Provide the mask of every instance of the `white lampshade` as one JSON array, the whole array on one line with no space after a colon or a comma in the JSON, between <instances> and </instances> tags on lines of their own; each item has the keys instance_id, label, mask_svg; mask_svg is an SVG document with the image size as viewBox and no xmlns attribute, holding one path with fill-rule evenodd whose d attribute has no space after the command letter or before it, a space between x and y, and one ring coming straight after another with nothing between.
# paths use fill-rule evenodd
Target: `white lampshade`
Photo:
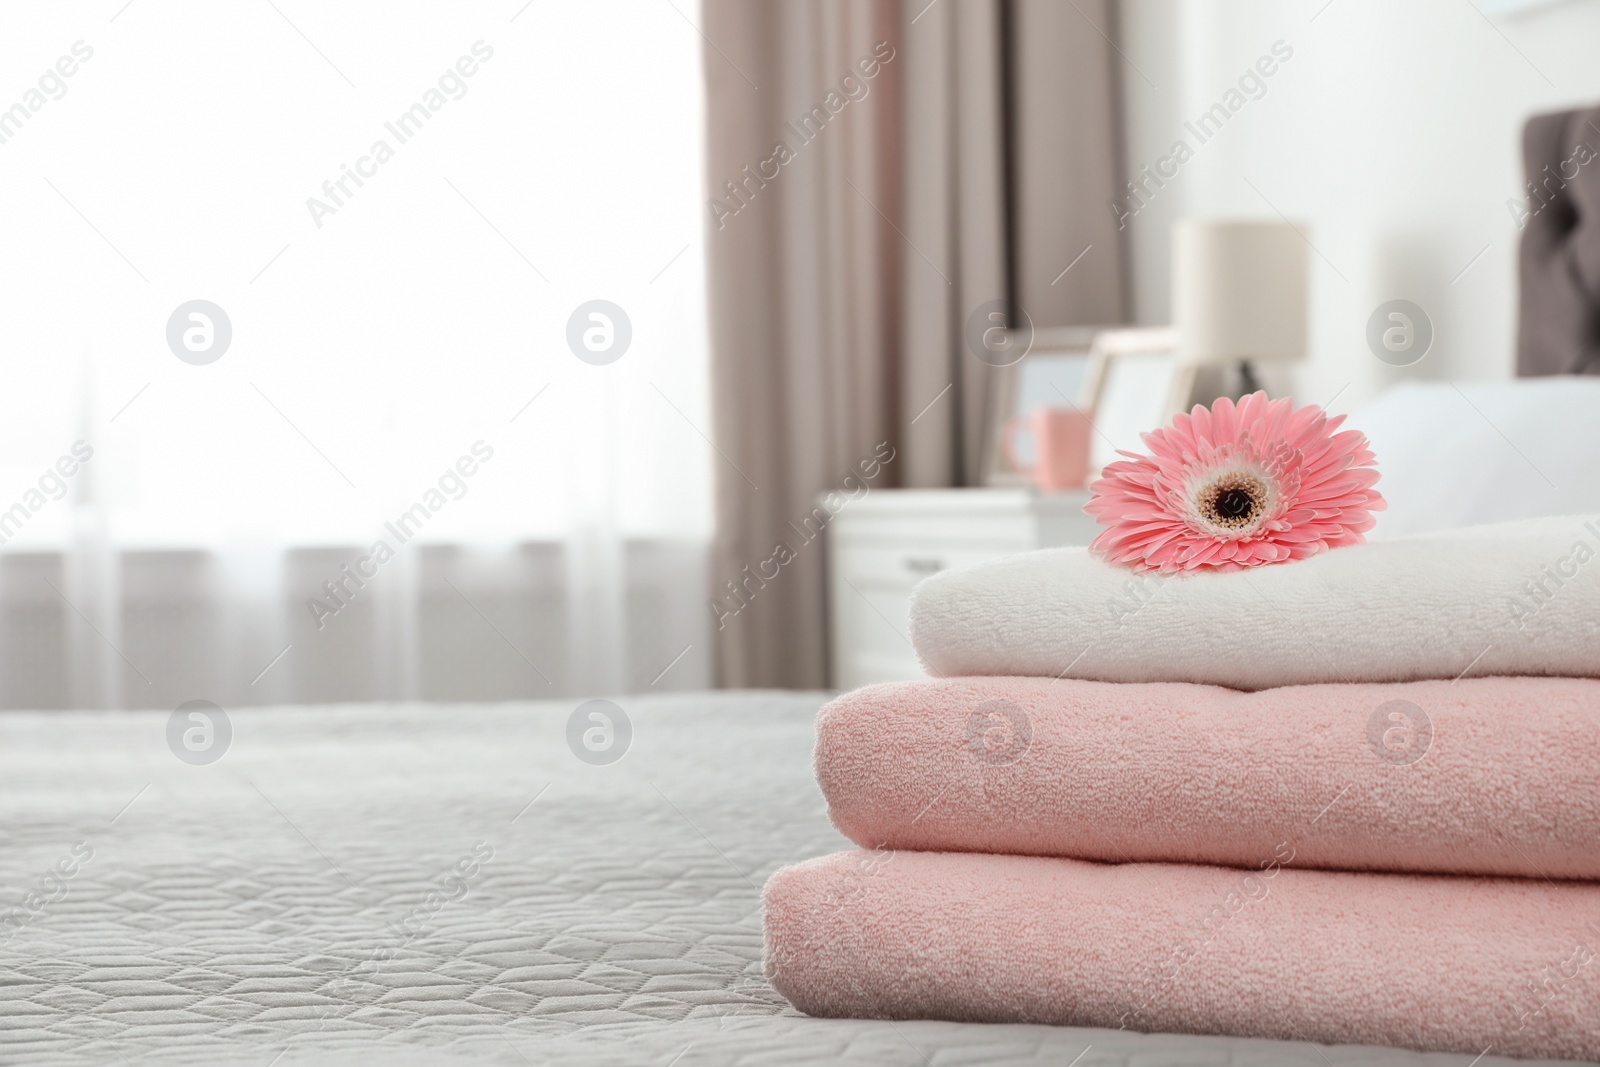
<instances>
[{"instance_id":1,"label":"white lampshade","mask_svg":"<svg viewBox=\"0 0 1600 1067\"><path fill-rule=\"evenodd\" d=\"M1186 365L1231 364L1242 360L1281 361L1304 359L1307 347L1308 245L1299 231L1284 222L1187 220L1176 223L1173 248L1174 318L1179 334L1179 360Z\"/></svg>"}]
</instances>

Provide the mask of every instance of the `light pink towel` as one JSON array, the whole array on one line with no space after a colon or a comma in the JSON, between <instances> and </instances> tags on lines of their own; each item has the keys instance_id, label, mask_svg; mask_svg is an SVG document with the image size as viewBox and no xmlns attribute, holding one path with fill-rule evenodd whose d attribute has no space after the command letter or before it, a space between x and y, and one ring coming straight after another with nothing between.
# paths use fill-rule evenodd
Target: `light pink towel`
<instances>
[{"instance_id":1,"label":"light pink towel","mask_svg":"<svg viewBox=\"0 0 1600 1067\"><path fill-rule=\"evenodd\" d=\"M835 825L861 847L1047 855L1104 861L1193 862L1253 868L1285 844L1295 849L1297 867L1600 879L1600 680L1496 678L1387 684L1316 685L1247 692L1183 683L1122 684L1037 678L963 678L871 686L839 697L822 709L817 722L815 770Z\"/></svg>"},{"instance_id":2,"label":"light pink towel","mask_svg":"<svg viewBox=\"0 0 1600 1067\"><path fill-rule=\"evenodd\" d=\"M963 854L849 852L811 860L774 873L765 890L767 972L776 988L802 1011L819 1016L1035 1023L1237 1035L1529 1057L1600 1059L1600 886L1532 880L1319 872L1284 868L1298 857L1268 855L1263 871L1180 865L1101 865L1061 859Z\"/></svg>"}]
</instances>

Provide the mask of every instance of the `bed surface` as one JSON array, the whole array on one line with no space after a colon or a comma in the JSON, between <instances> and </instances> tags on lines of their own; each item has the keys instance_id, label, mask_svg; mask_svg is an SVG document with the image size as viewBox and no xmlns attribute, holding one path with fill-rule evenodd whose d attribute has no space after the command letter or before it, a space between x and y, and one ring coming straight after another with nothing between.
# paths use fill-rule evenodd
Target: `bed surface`
<instances>
[{"instance_id":1,"label":"bed surface","mask_svg":"<svg viewBox=\"0 0 1600 1067\"><path fill-rule=\"evenodd\" d=\"M1470 1057L1228 1039L1021 1026L810 1020L791 1009L762 978L759 887L777 866L847 845L828 823L809 765L816 694L724 693L621 700L635 726L631 751L613 766L586 766L567 749L563 730L574 703L273 709L233 712L231 748L212 766L186 766L165 747L166 713L8 713L0 723L0 910L21 907L49 869L84 841L94 854L8 941L0 929L0 1063L57 1064L658 1064L662 1067L797 1063L1142 1065L1189 1064L1468 1064ZM494 857L454 883L447 879L475 850Z\"/></svg>"}]
</instances>

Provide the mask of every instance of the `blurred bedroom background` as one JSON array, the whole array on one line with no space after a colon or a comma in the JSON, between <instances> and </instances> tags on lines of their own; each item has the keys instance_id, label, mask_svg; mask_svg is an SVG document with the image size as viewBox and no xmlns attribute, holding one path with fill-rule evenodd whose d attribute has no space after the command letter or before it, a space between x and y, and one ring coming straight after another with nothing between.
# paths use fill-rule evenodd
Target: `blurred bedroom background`
<instances>
[{"instance_id":1,"label":"blurred bedroom background","mask_svg":"<svg viewBox=\"0 0 1600 1067\"><path fill-rule=\"evenodd\" d=\"M1295 302L1304 344L1250 364L1213 360L1182 382L1192 401L1242 389L1248 372L1272 392L1351 414L1374 438L1393 509L1379 533L1422 528L1406 501L1433 494L1433 524L1593 507L1592 454L1552 433L1551 404L1579 387L1569 379L1509 387L1518 369L1518 243L1542 204L1523 168L1527 119L1600 100L1600 2L1330 0L927 0L461 5L369 10L278 2L231 10L118 0L101 10L34 6L0 38L0 188L10 206L0 284L6 345L0 360L0 707L41 708L547 698L717 687L826 688L915 672L903 631L905 591L926 572L1003 551L1084 538L1080 491L1035 492L1004 453L1008 421L1042 406L1094 416L1093 451L1112 442L1113 392L1085 400L1099 330L1131 326L1172 377L1178 223L1267 223L1303 261L1304 286L1261 299ZM1428 339L1416 360L1385 359L1368 341L1372 317L1393 300L1420 310ZM1442 485L1426 465L1441 447L1462 458L1471 486Z\"/></svg>"}]
</instances>

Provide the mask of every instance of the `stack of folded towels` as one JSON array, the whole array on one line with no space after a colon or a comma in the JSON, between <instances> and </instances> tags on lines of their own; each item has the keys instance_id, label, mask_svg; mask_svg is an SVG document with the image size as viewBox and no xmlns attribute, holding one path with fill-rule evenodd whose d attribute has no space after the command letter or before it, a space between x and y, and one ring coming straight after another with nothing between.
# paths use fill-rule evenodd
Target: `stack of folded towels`
<instances>
[{"instance_id":1,"label":"stack of folded towels","mask_svg":"<svg viewBox=\"0 0 1600 1067\"><path fill-rule=\"evenodd\" d=\"M1345 547L1282 565L1164 577L1113 566L1084 549L1043 550L939 574L919 585L911 609L914 646L934 680L870 686L835 699L819 715L814 766L834 824L861 848L780 869L765 888L767 972L778 990L810 1015L1032 1023L1224 1034L1529 1057L1600 1059L1600 520L1545 519Z\"/></svg>"}]
</instances>

